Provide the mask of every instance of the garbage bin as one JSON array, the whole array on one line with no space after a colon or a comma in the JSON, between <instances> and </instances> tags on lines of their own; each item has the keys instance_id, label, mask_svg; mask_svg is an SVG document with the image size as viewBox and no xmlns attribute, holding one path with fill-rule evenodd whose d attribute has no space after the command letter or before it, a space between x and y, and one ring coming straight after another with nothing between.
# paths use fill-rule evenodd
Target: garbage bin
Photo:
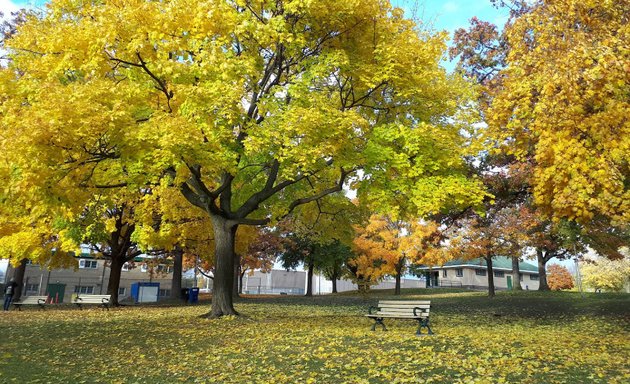
<instances>
[{"instance_id":1,"label":"garbage bin","mask_svg":"<svg viewBox=\"0 0 630 384\"><path fill-rule=\"evenodd\" d=\"M185 303L189 301L190 294L189 293L189 288L182 288L181 291L181 297Z\"/></svg>"},{"instance_id":2,"label":"garbage bin","mask_svg":"<svg viewBox=\"0 0 630 384\"><path fill-rule=\"evenodd\" d=\"M193 288L190 288L189 291L189 303L193 304L198 302L199 290L199 288L195 288L197 287Z\"/></svg>"}]
</instances>

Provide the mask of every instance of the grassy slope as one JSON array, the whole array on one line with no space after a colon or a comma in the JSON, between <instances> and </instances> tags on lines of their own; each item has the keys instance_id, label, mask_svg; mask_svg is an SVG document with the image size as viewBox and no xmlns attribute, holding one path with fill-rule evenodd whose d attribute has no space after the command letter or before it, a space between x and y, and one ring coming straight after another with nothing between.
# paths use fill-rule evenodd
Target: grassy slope
<instances>
[{"instance_id":1,"label":"grassy slope","mask_svg":"<svg viewBox=\"0 0 630 384\"><path fill-rule=\"evenodd\" d=\"M573 293L502 293L490 300L482 293L447 290L409 290L400 299L423 297L432 300L434 307L431 317L436 336L415 337L415 322L400 320L387 322L390 332L370 331L371 321L363 316L379 298L391 297L387 291L361 296L344 294L311 298L295 297L243 298L235 305L246 317L204 320L197 317L208 310L208 306L152 306L118 308L107 312L95 309L81 311L69 307L39 311L34 309L0 314L0 382L35 383L170 383L174 382L207 383L241 382L298 383L489 382L558 383L573 382L630 383L630 295L590 294L583 298Z\"/></svg>"}]
</instances>

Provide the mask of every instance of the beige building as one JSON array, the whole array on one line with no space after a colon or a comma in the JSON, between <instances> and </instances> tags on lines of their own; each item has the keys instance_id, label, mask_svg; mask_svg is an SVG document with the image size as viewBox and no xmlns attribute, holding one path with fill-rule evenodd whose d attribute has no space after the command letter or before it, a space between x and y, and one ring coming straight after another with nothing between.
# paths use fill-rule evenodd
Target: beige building
<instances>
[{"instance_id":1,"label":"beige building","mask_svg":"<svg viewBox=\"0 0 630 384\"><path fill-rule=\"evenodd\" d=\"M92 258L88 255L83 254L77 260L77 269L60 269L48 270L32 263L27 263L23 283L23 296L36 295L48 295L53 302L70 302L72 294L106 294L110 272L107 260ZM172 275L172 266L165 264L155 264L148 259L136 258L133 263L126 263L123 267L118 293L120 301L131 298L131 288L133 283L159 283L159 297L169 297L171 293ZM14 272L10 265L4 273L7 279L13 276Z\"/></svg>"},{"instance_id":2,"label":"beige building","mask_svg":"<svg viewBox=\"0 0 630 384\"><path fill-rule=\"evenodd\" d=\"M475 289L488 289L487 265L485 259L479 258L466 261L458 260L450 261L439 267L422 267L417 270L424 272L427 287L455 287ZM511 258L500 256L493 257L493 265L494 283L495 289L511 290L516 282L516 280L512 272L512 262ZM523 289L536 290L539 288L539 276L537 266L526 262L519 262L520 278L520 284Z\"/></svg>"}]
</instances>

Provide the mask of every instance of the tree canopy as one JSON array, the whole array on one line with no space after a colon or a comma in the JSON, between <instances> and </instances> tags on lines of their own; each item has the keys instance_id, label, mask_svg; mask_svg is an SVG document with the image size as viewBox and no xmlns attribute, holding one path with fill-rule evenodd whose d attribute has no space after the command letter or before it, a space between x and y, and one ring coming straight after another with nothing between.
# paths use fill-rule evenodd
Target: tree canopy
<instances>
[{"instance_id":1,"label":"tree canopy","mask_svg":"<svg viewBox=\"0 0 630 384\"><path fill-rule=\"evenodd\" d=\"M488 115L489 133L498 147L521 158L532 156L534 162L532 183L535 203L551 216L584 222L602 216L609 218L613 224L625 225L630 217L629 163L630 143L630 103L627 95L630 90L630 50L627 43L630 39L630 5L628 1L539 0L528 3L506 27L505 36L509 49L506 60L506 67L502 69L500 86L496 88Z\"/></svg>"},{"instance_id":2,"label":"tree canopy","mask_svg":"<svg viewBox=\"0 0 630 384\"><path fill-rule=\"evenodd\" d=\"M462 205L476 205L484 195L479 182L466 176L462 161L468 139L462 130L470 120L469 93L463 80L438 66L445 49L445 34L423 32L386 0L354 2L316 1L230 1L204 2L176 0L158 2L142 0L96 2L53 0L44 11L30 13L6 42L10 61L0 74L3 159L20 171L25 195L38 188L78 212L95 191L125 188L135 191L165 183L178 189L188 202L210 216L215 244L215 288L211 316L234 314L231 297L236 229L241 224L265 225L287 215L296 208L340 191L350 181L378 209L391 209L422 214Z\"/></svg>"}]
</instances>

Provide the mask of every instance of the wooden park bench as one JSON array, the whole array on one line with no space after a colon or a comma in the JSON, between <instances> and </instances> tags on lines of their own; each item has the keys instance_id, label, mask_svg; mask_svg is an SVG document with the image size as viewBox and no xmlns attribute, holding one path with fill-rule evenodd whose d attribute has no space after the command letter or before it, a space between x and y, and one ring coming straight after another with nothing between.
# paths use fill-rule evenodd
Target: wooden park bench
<instances>
[{"instance_id":1,"label":"wooden park bench","mask_svg":"<svg viewBox=\"0 0 630 384\"><path fill-rule=\"evenodd\" d=\"M111 299L111 295L100 295L82 294L77 296L73 298L72 303L76 304L81 310L83 305L90 304L96 304L108 310L109 310L109 306Z\"/></svg>"},{"instance_id":2,"label":"wooden park bench","mask_svg":"<svg viewBox=\"0 0 630 384\"><path fill-rule=\"evenodd\" d=\"M429 319L430 301L391 301L381 300L376 307L371 306L366 316L375 320L375 322L372 327L372 331L375 331L377 325L381 325L386 332L387 329L382 321L386 318L401 319L410 319L418 321L418 327L416 335L422 335L421 328L427 328L429 336L434 334L429 325Z\"/></svg>"},{"instance_id":3,"label":"wooden park bench","mask_svg":"<svg viewBox=\"0 0 630 384\"><path fill-rule=\"evenodd\" d=\"M45 305L47 302L48 296L24 296L20 301L11 303L20 311L23 305L38 305L41 309L45 309Z\"/></svg>"}]
</instances>

